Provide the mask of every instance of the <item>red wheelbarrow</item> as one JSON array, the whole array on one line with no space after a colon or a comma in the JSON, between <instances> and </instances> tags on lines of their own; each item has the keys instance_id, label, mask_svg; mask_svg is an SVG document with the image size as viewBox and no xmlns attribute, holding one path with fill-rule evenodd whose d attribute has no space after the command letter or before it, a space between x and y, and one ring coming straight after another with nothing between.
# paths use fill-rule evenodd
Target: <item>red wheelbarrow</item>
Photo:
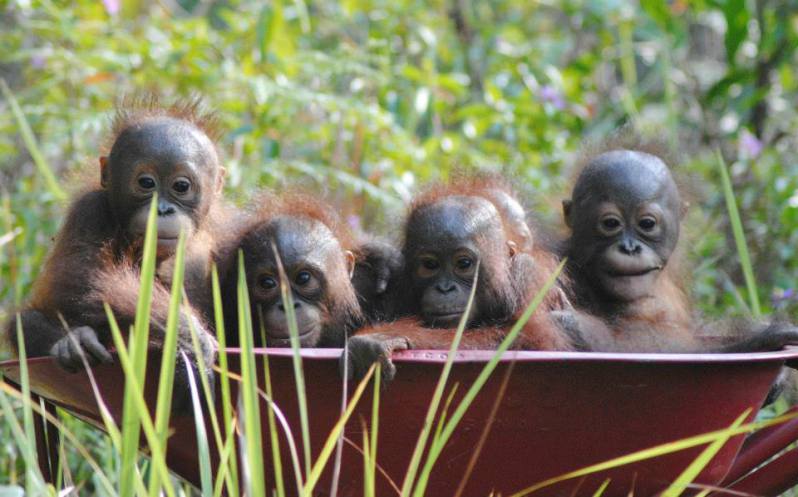
<instances>
[{"instance_id":1,"label":"red wheelbarrow","mask_svg":"<svg viewBox=\"0 0 798 497\"><path fill-rule=\"evenodd\" d=\"M738 354L628 354L544 352L507 352L460 423L432 470L427 495L453 495L457 490L470 463L474 468L462 491L464 496L509 495L556 476L657 445L730 427L748 408L751 421L783 366L798 363L798 348L775 352ZM393 355L398 371L395 379L380 397L377 495L396 494L391 482L401 484L447 353L440 351L407 351ZM782 451L798 438L798 418L766 428L746 438L742 435L730 438L694 482L716 488L715 495L777 495L798 484L798 449ZM607 479L611 480L603 496L652 496L669 485L706 447L695 447L559 483L536 491L532 495L592 495ZM338 373L339 349L305 349L302 354L307 390L312 452L316 456L339 416L342 385ZM32 392L102 428L100 416L86 372L66 376L49 357L28 360ZM338 495L362 495L363 485L362 431L371 421L370 387L361 399L346 428ZM260 358L268 354L275 399L298 437L300 432L291 351L284 349L258 349L255 354ZM194 421L186 416L173 418L167 460L172 471L198 486L200 480ZM449 385L460 384L453 401L455 405L494 353L487 351L457 352ZM123 375L118 365L97 366L93 371L101 394L118 422L122 413ZM19 363L11 360L0 365L7 380L19 381ZM264 467L271 482L271 451L264 433ZM332 475L331 462L318 488L320 496L327 491ZM492 408L498 400L498 410L478 450ZM228 350L232 371L238 367L238 350ZM150 371L147 385L156 385L156 371ZM291 465L285 452L283 468L289 473ZM267 427L265 404L260 408ZM237 382L232 382L234 399L237 394Z\"/></svg>"}]
</instances>

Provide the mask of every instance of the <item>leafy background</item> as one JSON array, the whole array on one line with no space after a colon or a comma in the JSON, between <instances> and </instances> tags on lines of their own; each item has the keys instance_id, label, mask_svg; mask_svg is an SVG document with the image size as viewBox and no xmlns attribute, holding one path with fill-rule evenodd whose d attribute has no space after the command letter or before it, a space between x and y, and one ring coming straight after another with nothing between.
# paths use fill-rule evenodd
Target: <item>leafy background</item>
<instances>
[{"instance_id":1,"label":"leafy background","mask_svg":"<svg viewBox=\"0 0 798 497\"><path fill-rule=\"evenodd\" d=\"M0 76L9 88L0 103L0 321L6 321L28 293L64 212L63 194L81 186L77 170L96 174L97 156L118 96L148 90L172 97L202 94L220 113L225 131L222 143L228 170L227 196L243 204L256 189L294 183L325 191L357 228L393 235L404 203L424 181L445 177L453 167L498 168L514 176L530 210L550 226L559 227L559 200L566 195L574 158L585 141L600 139L628 122L665 142L680 156L678 171L693 194L685 245L693 272L692 288L697 307L707 316L746 313L748 301L720 185L716 149L730 167L764 310L795 318L798 268L798 109L797 89L798 2L777 0L665 1L378 0L237 2L227 1L14 1L0 2ZM11 445L0 456L0 484L14 482L20 471ZM98 453L112 459L108 442L92 430L81 430ZM92 473L75 458L74 478L93 490ZM26 140L23 123L13 111L10 95L14 95L34 137Z\"/></svg>"}]
</instances>

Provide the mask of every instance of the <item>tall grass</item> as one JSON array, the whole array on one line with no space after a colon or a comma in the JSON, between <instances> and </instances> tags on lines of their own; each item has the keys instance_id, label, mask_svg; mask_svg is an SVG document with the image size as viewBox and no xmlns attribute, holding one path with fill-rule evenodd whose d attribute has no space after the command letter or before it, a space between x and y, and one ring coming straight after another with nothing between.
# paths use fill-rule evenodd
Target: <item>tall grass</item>
<instances>
[{"instance_id":1,"label":"tall grass","mask_svg":"<svg viewBox=\"0 0 798 497\"><path fill-rule=\"evenodd\" d=\"M539 482L511 495L511 497L519 497L526 496L565 481L575 479L646 460L704 445L713 444L720 440L725 441L732 437L770 426L784 423L792 419L798 418L798 413L787 414L767 420L739 425L739 419L745 419L751 412L745 410L734 423L727 428L686 438L672 442L659 445L582 468ZM700 471L708 461L700 456L696 459L701 463ZM690 472L694 471L696 467L690 466ZM680 488L685 484L679 483ZM675 495L681 495L680 491Z\"/></svg>"},{"instance_id":2,"label":"tall grass","mask_svg":"<svg viewBox=\"0 0 798 497\"><path fill-rule=\"evenodd\" d=\"M745 237L741 218L726 164L719 150L716 150L716 158L729 218L738 254L739 261L743 274L748 293L751 313L755 318L761 317L761 309L756 282L747 243Z\"/></svg>"},{"instance_id":3,"label":"tall grass","mask_svg":"<svg viewBox=\"0 0 798 497\"><path fill-rule=\"evenodd\" d=\"M565 261L562 261L555 271L547 280L542 288L535 296L499 346L496 352L487 363L467 392L438 437L431 444L428 456L417 485L413 493L414 497L423 496L433 467L448 440L472 403L497 366L504 352L508 350L532 315L555 283L565 265Z\"/></svg>"},{"instance_id":4,"label":"tall grass","mask_svg":"<svg viewBox=\"0 0 798 497\"><path fill-rule=\"evenodd\" d=\"M121 474L121 497L133 497L133 483L139 444L140 428L140 418L143 414L138 407L136 400L143 395L144 380L146 373L149 336L152 289L154 284L157 241L157 194L153 194L145 233L141 271L141 282L134 326L131 334L129 347L131 367L125 386L125 391L122 423ZM115 335L121 337L121 332Z\"/></svg>"},{"instance_id":5,"label":"tall grass","mask_svg":"<svg viewBox=\"0 0 798 497\"><path fill-rule=\"evenodd\" d=\"M47 190L56 200L66 200L66 194L59 184L53 172L41 151L39 145L24 113L18 103L16 98L4 79L0 77L0 92L8 103L26 147L37 168L38 172L44 179Z\"/></svg>"},{"instance_id":6,"label":"tall grass","mask_svg":"<svg viewBox=\"0 0 798 497\"><path fill-rule=\"evenodd\" d=\"M270 405L267 414L273 468L275 477L275 489L278 497L285 497L285 484L284 486L282 463L280 453L280 446L274 410ZM268 356L264 356L264 377L266 388L266 394L268 398L273 399L272 384ZM261 338L261 343L266 343L265 334L265 329L261 326L260 334ZM295 474L299 475L298 460L296 460ZM301 480L297 479L297 488L301 488ZM264 322L261 316L260 323Z\"/></svg>"},{"instance_id":7,"label":"tall grass","mask_svg":"<svg viewBox=\"0 0 798 497\"><path fill-rule=\"evenodd\" d=\"M238 467L236 453L233 449L235 427L230 385L228 361L226 349L226 334L224 322L222 299L218 271L214 265L211 272L212 284L212 293L217 340L220 350L218 355L219 379L218 383L221 391L221 407L227 445L221 443L221 438L217 433L217 446L222 447L227 447L220 460L224 463L220 466L225 469L229 468L229 472L224 472L217 476L217 485L213 493L218 496L221 492L221 483L225 481L228 494L232 497L238 497ZM209 405L209 411L214 411Z\"/></svg>"},{"instance_id":8,"label":"tall grass","mask_svg":"<svg viewBox=\"0 0 798 497\"><path fill-rule=\"evenodd\" d=\"M252 321L244 267L243 254L239 253L238 262L238 270L239 280L237 288L239 331L239 342L242 348L240 357L242 378L239 402L243 416L241 420L242 442L242 471L244 478L244 487L248 495L265 495L266 489L263 465L258 463L262 460L262 444L260 420L260 409L257 388L257 375L254 352Z\"/></svg>"},{"instance_id":9,"label":"tall grass","mask_svg":"<svg viewBox=\"0 0 798 497\"><path fill-rule=\"evenodd\" d=\"M28 436L34 432L33 423L31 394L27 363L24 361L20 363L21 389L23 403L23 429L19 425L15 419L12 425L12 432L23 454L26 464L26 493L31 494L35 489L43 484L42 476L38 469L38 462L35 445L32 438ZM16 325L16 332L19 345L19 355L24 359L26 355L21 319L17 316ZM4 410L9 406L5 395L0 395L0 401ZM23 433L29 437L23 437Z\"/></svg>"},{"instance_id":10,"label":"tall grass","mask_svg":"<svg viewBox=\"0 0 798 497\"><path fill-rule=\"evenodd\" d=\"M203 497L213 497L212 469L210 459L210 452L204 420L202 414L202 407L192 365L185 353L182 353L182 361L188 375L193 410L196 414L195 418L195 427L197 436L198 454L198 461L200 466L201 490Z\"/></svg>"},{"instance_id":11,"label":"tall grass","mask_svg":"<svg viewBox=\"0 0 798 497\"><path fill-rule=\"evenodd\" d=\"M185 233L181 230L178 241L177 249L168 314L162 352L162 357L155 414L155 430L161 445L165 447L168 441L169 421L172 408L172 399L177 353L178 322L181 318L180 307L183 297L183 285L185 250ZM153 472L150 482L149 493L150 497L157 497L159 493L159 485L158 472ZM197 360L202 360L201 353ZM185 319L189 324L191 319ZM195 412L200 415L201 410ZM190 367L187 373L191 373Z\"/></svg>"},{"instance_id":12,"label":"tall grass","mask_svg":"<svg viewBox=\"0 0 798 497\"><path fill-rule=\"evenodd\" d=\"M280 281L280 292L288 324L297 396L299 410L305 473L305 478L310 479L311 458L309 422L304 374L300 352L301 348L291 287L275 245L273 242L271 248L276 258Z\"/></svg>"},{"instance_id":13,"label":"tall grass","mask_svg":"<svg viewBox=\"0 0 798 497\"><path fill-rule=\"evenodd\" d=\"M404 478L401 490L403 497L410 495L413 483L421 462L421 458L427 443L444 389L453 364L454 356L458 348L470 314L479 280L479 270L480 266L479 261L475 271L475 278L470 292L465 310L458 325L456 333L450 347L448 356L435 389L420 433Z\"/></svg>"}]
</instances>

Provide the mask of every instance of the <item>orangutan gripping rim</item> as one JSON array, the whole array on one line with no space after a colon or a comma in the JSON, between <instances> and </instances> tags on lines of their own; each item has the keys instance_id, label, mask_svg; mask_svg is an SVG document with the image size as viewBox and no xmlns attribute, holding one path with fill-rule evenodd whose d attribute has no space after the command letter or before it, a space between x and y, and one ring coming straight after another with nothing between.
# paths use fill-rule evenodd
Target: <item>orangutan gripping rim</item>
<instances>
[{"instance_id":1,"label":"orangutan gripping rim","mask_svg":"<svg viewBox=\"0 0 798 497\"><path fill-rule=\"evenodd\" d=\"M533 235L530 230L526 236L504 204L495 205L500 193L520 205L514 197L497 182L481 182L465 177L448 185L433 186L413 201L405 226L402 251L405 262L404 271L392 294L398 300L396 316L405 318L360 330L350 341L348 359L353 376L358 377L376 360L382 361L385 380L393 378L395 369L389 359L391 351L411 348L434 349L448 348L456 333L456 327L465 311L479 260L479 274L475 296L460 345L464 349L496 349L527 305L553 274L558 261L554 255L532 245ZM566 312L567 304L559 289L547 294L540 309L532 315L513 345L516 349L557 350L572 350L571 339L548 317L551 310Z\"/></svg>"},{"instance_id":2,"label":"orangutan gripping rim","mask_svg":"<svg viewBox=\"0 0 798 497\"><path fill-rule=\"evenodd\" d=\"M183 101L164 107L154 98L125 101L115 115L109 155L100 157L100 182L74 198L47 261L35 283L32 298L20 315L27 356L32 357L53 355L65 370L74 371L82 367L81 351L91 365L110 362L111 335L103 304L109 304L122 331L126 333L134 320L139 291L141 248L152 196L157 193L157 280L154 284L150 339L153 348L162 345L168 311L168 297L178 236L182 231L186 236L186 258L184 289L191 306L181 308L178 343L179 350L194 358L189 323L196 325L206 366L211 367L215 354L215 341L203 323L210 310L210 273L215 245L214 225L224 174L214 141L217 137L214 114L205 112L198 100ZM12 319L7 328L6 336L17 353L16 320ZM188 392L185 375L178 369L178 389Z\"/></svg>"}]
</instances>

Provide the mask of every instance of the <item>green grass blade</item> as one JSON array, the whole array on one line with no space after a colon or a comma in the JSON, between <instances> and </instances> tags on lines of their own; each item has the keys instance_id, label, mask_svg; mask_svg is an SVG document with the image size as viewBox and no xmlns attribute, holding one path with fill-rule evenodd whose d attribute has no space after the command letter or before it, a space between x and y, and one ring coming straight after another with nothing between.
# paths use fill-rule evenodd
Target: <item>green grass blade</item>
<instances>
[{"instance_id":1,"label":"green grass blade","mask_svg":"<svg viewBox=\"0 0 798 497\"><path fill-rule=\"evenodd\" d=\"M310 16L309 11L307 5L304 0L294 0L294 4L298 14L300 21L300 25L303 33L307 34L311 32L311 27Z\"/></svg>"},{"instance_id":2,"label":"green grass blade","mask_svg":"<svg viewBox=\"0 0 798 497\"><path fill-rule=\"evenodd\" d=\"M219 422L216 412L216 407L213 393L210 382L211 380L207 374L200 374L200 383L206 400L207 412L211 422L211 426L215 442L220 451L224 447L225 443L223 439ZM192 346L197 363L196 366L198 371L206 372L211 366L205 363L204 355L200 343L198 333L206 333L205 330L197 330L193 320L188 320L192 343ZM203 436L207 437L204 427L204 418L206 411L198 411L194 407L195 419L199 418L203 419ZM184 305L189 309L190 305L187 295L183 292ZM226 478L227 471L221 471L222 466L220 466L219 474ZM213 484L211 484L208 489L210 493L206 497L211 497ZM210 465L210 454L207 454L207 464ZM187 371L193 379L194 377L194 371ZM205 462L203 459L200 459L201 469Z\"/></svg>"},{"instance_id":3,"label":"green grass blade","mask_svg":"<svg viewBox=\"0 0 798 497\"><path fill-rule=\"evenodd\" d=\"M376 469L378 442L379 424L379 412L381 385L381 365L378 361L374 377L374 387L372 403L371 429L369 454L370 458L370 464L366 469L369 479L368 495L372 496L376 496Z\"/></svg>"},{"instance_id":4,"label":"green grass blade","mask_svg":"<svg viewBox=\"0 0 798 497\"><path fill-rule=\"evenodd\" d=\"M100 392L94 375L93 370L81 348L75 344L85 371L88 377L97 406L106 431L116 451L121 451L121 433ZM64 329L68 329L68 323L64 320L62 316L58 316Z\"/></svg>"},{"instance_id":5,"label":"green grass blade","mask_svg":"<svg viewBox=\"0 0 798 497\"><path fill-rule=\"evenodd\" d=\"M242 430L244 434L244 453L247 459L240 461L245 468L247 495L258 496L265 496L265 481L262 454L261 421L258 394L256 365L253 348L253 331L251 317L251 313L244 266L243 253L239 252L238 263L238 283L237 287L239 330L239 336L241 347L241 366L242 382L240 392L244 409L242 421Z\"/></svg>"},{"instance_id":6,"label":"green grass blade","mask_svg":"<svg viewBox=\"0 0 798 497\"><path fill-rule=\"evenodd\" d=\"M792 413L764 421L754 422L737 427L727 428L720 430L690 437L656 446L585 467L535 484L511 495L511 497L521 497L564 481L581 477L672 453L713 442L721 438L728 438L750 432L754 430L783 423L789 420L798 418L798 413ZM750 409L743 414L750 415Z\"/></svg>"},{"instance_id":7,"label":"green grass blade","mask_svg":"<svg viewBox=\"0 0 798 497\"><path fill-rule=\"evenodd\" d=\"M93 372L84 355L82 358L85 370L89 379L90 383L106 433L107 433L114 449L117 451L121 450L122 439L120 429L115 422L111 413L100 392Z\"/></svg>"},{"instance_id":8,"label":"green grass blade","mask_svg":"<svg viewBox=\"0 0 798 497\"><path fill-rule=\"evenodd\" d=\"M279 435L276 424L275 417L275 412L270 402L267 413L273 467L275 476L275 484L278 497L285 497L285 492L282 464L280 450ZM263 365L266 390L266 395L270 400L273 396L270 369L268 355L263 355ZM264 321L260 307L258 310L259 315L261 343L266 344L266 336L265 329L263 325ZM301 484L297 489L301 489Z\"/></svg>"},{"instance_id":9,"label":"green grass blade","mask_svg":"<svg viewBox=\"0 0 798 497\"><path fill-rule=\"evenodd\" d=\"M678 497L699 474L728 441L732 436L728 434L722 434L704 449L700 455L679 475L662 494L661 497ZM730 425L730 429L738 428L743 423L750 413L750 410L747 410Z\"/></svg>"},{"instance_id":10,"label":"green grass blade","mask_svg":"<svg viewBox=\"0 0 798 497\"><path fill-rule=\"evenodd\" d=\"M221 291L217 267L213 264L212 271L212 292L217 341L219 346L218 357L218 364L220 372L219 379L221 394L223 422L226 430L225 435L228 441L235 439L235 425L233 421L233 409L228 372L228 362L226 338ZM238 497L239 493L238 476L238 468L236 452L232 451L229 458L229 471L226 472L229 483L227 488L229 497ZM219 447L223 446L220 442Z\"/></svg>"},{"instance_id":11,"label":"green grass blade","mask_svg":"<svg viewBox=\"0 0 798 497\"><path fill-rule=\"evenodd\" d=\"M446 423L448 412L454 398L459 387L459 383L456 383L450 391L446 398L446 399L440 413L436 427L435 433L433 435L432 440L435 440L439 438Z\"/></svg>"},{"instance_id":12,"label":"green grass blade","mask_svg":"<svg viewBox=\"0 0 798 497\"><path fill-rule=\"evenodd\" d=\"M297 493L299 493L304 485L302 482L302 466L299 460L299 452L294 441L294 437L287 419L276 402L263 391L258 388L258 393L261 397L268 405L270 409L274 411L274 416L278 422L278 426L282 429L285 436L291 461L294 466L294 474L296 478L297 488ZM233 373L228 372L229 377L239 382L243 381L242 377Z\"/></svg>"},{"instance_id":13,"label":"green grass blade","mask_svg":"<svg viewBox=\"0 0 798 497\"><path fill-rule=\"evenodd\" d=\"M409 496L420 465L422 456L431 432L435 416L438 410L444 391L447 380L452 367L455 354L458 348L468 321L479 280L480 263L478 260L475 272L475 277L470 292L465 311L462 316L451 344L447 358L435 389L429 406L406 473L403 482L401 490L402 497Z\"/></svg>"},{"instance_id":14,"label":"green grass blade","mask_svg":"<svg viewBox=\"0 0 798 497\"><path fill-rule=\"evenodd\" d=\"M3 236L5 241L0 247L6 246L5 250L0 251L0 267L5 266L7 274L4 283L9 288L14 308L19 308L21 305L22 293L22 287L19 276L19 269L22 263L23 256L12 241L24 231L21 226L17 226L16 216L12 212L10 195L2 188L0 188L0 218L3 228L6 232ZM15 212L17 208L15 205Z\"/></svg>"},{"instance_id":15,"label":"green grass blade","mask_svg":"<svg viewBox=\"0 0 798 497\"><path fill-rule=\"evenodd\" d=\"M15 118L20 133L28 151L36 166L39 173L44 180L48 190L55 199L60 200L64 200L68 197L60 186L52 170L41 152L34 134L24 114L15 97L4 79L0 77L0 90L7 101Z\"/></svg>"},{"instance_id":16,"label":"green grass blade","mask_svg":"<svg viewBox=\"0 0 798 497\"><path fill-rule=\"evenodd\" d=\"M473 472L483 448L487 440L496 418L502 401L504 398L509 381L515 366L515 362L511 362L507 367L494 402L482 429L478 440L472 451L467 465L462 478L453 497L461 497Z\"/></svg>"},{"instance_id":17,"label":"green grass blade","mask_svg":"<svg viewBox=\"0 0 798 497\"><path fill-rule=\"evenodd\" d=\"M117 495L117 493L107 476L105 471L100 465L87 448L69 428L63 424L59 418L48 412L39 405L35 404L31 404L32 408L49 422L53 424L63 437L61 441L68 440L78 453L94 471L99 485L104 490L105 494L110 496ZM16 432L13 424L11 425L12 432L18 447L24 450L24 443L30 443L27 439L20 443L15 434L21 434L24 438L25 434L16 417L13 412L13 407L9 404L3 403L3 399L0 399L0 413L12 423L15 423L17 428ZM0 379L0 395L11 396L24 403L23 394L19 391L5 383ZM6 411L5 406L9 407L12 411Z\"/></svg>"},{"instance_id":18,"label":"green grass blade","mask_svg":"<svg viewBox=\"0 0 798 497\"><path fill-rule=\"evenodd\" d=\"M333 472L330 487L330 497L337 497L339 488L345 431L345 426L336 443L335 453L333 465ZM341 378L341 398L339 412L339 416L344 414L346 410L348 399L348 361L344 361L344 366ZM348 357L349 352L348 343L348 336L345 337L343 352L343 357Z\"/></svg>"},{"instance_id":19,"label":"green grass blade","mask_svg":"<svg viewBox=\"0 0 798 497\"><path fill-rule=\"evenodd\" d=\"M198 457L200 465L201 490L203 497L212 497L213 493L212 472L210 458L210 452L203 414L202 408L191 363L185 353L182 353L183 364L186 368L191 393L198 447Z\"/></svg>"},{"instance_id":20,"label":"green grass blade","mask_svg":"<svg viewBox=\"0 0 798 497\"><path fill-rule=\"evenodd\" d=\"M597 490L594 494L593 497L601 497L608 486L610 484L611 480L609 478L604 480L604 481Z\"/></svg>"},{"instance_id":21,"label":"green grass blade","mask_svg":"<svg viewBox=\"0 0 798 497\"><path fill-rule=\"evenodd\" d=\"M567 261L563 260L529 304L519 319L513 326L496 351L464 396L447 423L440 436L430 445L430 449L416 489L413 495L418 496L423 495L432 469L443 448L477 395L497 366L502 356L509 348L532 315L555 284ZM454 359L451 351L447 363Z\"/></svg>"},{"instance_id":22,"label":"green grass blade","mask_svg":"<svg viewBox=\"0 0 798 497\"><path fill-rule=\"evenodd\" d=\"M634 45L634 19L622 19L618 25L618 30L620 54L620 66L623 82L622 103L626 112L630 118L636 119L638 115L637 105L635 101L635 97L637 92L637 76Z\"/></svg>"},{"instance_id":23,"label":"green grass blade","mask_svg":"<svg viewBox=\"0 0 798 497\"><path fill-rule=\"evenodd\" d=\"M343 416L338 419L335 425L329 434L320 452L318 457L311 470L304 488L301 495L311 496L326 464L329 459L348 420L353 412L369 381L374 372L376 366L372 365L365 376L358 385Z\"/></svg>"},{"instance_id":24,"label":"green grass blade","mask_svg":"<svg viewBox=\"0 0 798 497\"><path fill-rule=\"evenodd\" d=\"M134 475L136 471L140 434L140 411L135 400L141 397L146 371L152 289L154 284L157 241L157 194L154 194L150 206L144 240L140 288L133 331L129 339L130 343L131 375L135 375L135 382L128 376L125 383L122 425L121 473L120 480L121 497L132 497L134 486ZM139 389L134 391L134 385L138 385Z\"/></svg>"},{"instance_id":25,"label":"green grass blade","mask_svg":"<svg viewBox=\"0 0 798 497\"><path fill-rule=\"evenodd\" d=\"M169 431L169 421L171 413L174 381L177 358L177 343L178 327L180 319L180 306L183 296L183 288L185 249L186 240L185 233L181 230L179 237L175 258L170 299L161 360L161 365L155 414L155 430L162 446L166 448ZM149 489L149 497L156 497L160 492L159 472L152 472ZM166 460L160 461L153 460L153 464L166 464Z\"/></svg>"},{"instance_id":26,"label":"green grass blade","mask_svg":"<svg viewBox=\"0 0 798 497\"><path fill-rule=\"evenodd\" d=\"M724 196L741 267L746 285L749 297L751 311L754 318L759 318L761 315L761 309L756 282L747 243L745 238L743 226L727 167L719 150L716 150L716 155L718 167L720 172Z\"/></svg>"},{"instance_id":27,"label":"green grass blade","mask_svg":"<svg viewBox=\"0 0 798 497\"><path fill-rule=\"evenodd\" d=\"M287 419L273 399L267 396L264 391L258 389L258 393L261 397L268 405L270 409L274 411L275 417L279 423L279 425L285 434L291 462L292 462L297 484L297 492L300 492L304 485L302 482L302 470L298 452L290 426ZM232 373L228 373L231 378L236 380L242 383L242 377Z\"/></svg>"},{"instance_id":28,"label":"green grass blade","mask_svg":"<svg viewBox=\"0 0 798 497\"><path fill-rule=\"evenodd\" d=\"M89 379L93 394L98 407L104 428L109 437L112 447L116 454L121 453L122 441L122 437L121 432L107 406L101 394L92 369L85 355L81 352L80 356L86 373ZM146 495L147 491L145 487L140 472L134 472L136 489L140 495ZM63 326L67 327L67 323L62 319ZM104 474L102 477L107 479Z\"/></svg>"},{"instance_id":29,"label":"green grass blade","mask_svg":"<svg viewBox=\"0 0 798 497\"><path fill-rule=\"evenodd\" d=\"M291 288L276 246L272 242L272 249L275 256L280 277L280 288L282 301L285 309L286 319L288 324L294 371L299 409L305 472L305 480L309 479L311 464L312 466L310 443L309 422L304 374L301 355L301 348Z\"/></svg>"},{"instance_id":30,"label":"green grass blade","mask_svg":"<svg viewBox=\"0 0 798 497\"><path fill-rule=\"evenodd\" d=\"M362 450L364 474L363 481L363 493L364 497L374 497L374 490L375 486L374 479L374 474L370 472L371 464L371 436L368 428L364 420L361 420L362 432L362 436L363 452Z\"/></svg>"},{"instance_id":31,"label":"green grass blade","mask_svg":"<svg viewBox=\"0 0 798 497\"><path fill-rule=\"evenodd\" d=\"M23 415L23 423L22 427L24 431L25 443L19 445L23 452L26 463L25 471L26 479L25 486L27 495L33 495L41 491L44 481L39 471L37 452L35 444L36 436L34 428L28 365L21 319L18 313L16 319L16 330L20 371L20 384L22 397ZM18 442L21 440L17 437L19 432L14 432ZM2 410L11 412L5 409L5 403Z\"/></svg>"},{"instance_id":32,"label":"green grass blade","mask_svg":"<svg viewBox=\"0 0 798 497\"><path fill-rule=\"evenodd\" d=\"M200 374L200 382L206 401L207 413L210 418L214 439L220 451L224 445L224 442L216 413L216 407L214 401L214 396L211 388L210 379L207 374ZM191 335L193 349L197 363L196 366L198 371L207 372L209 366L205 362L201 348L198 333L205 333L204 330L197 330L194 325L194 321L189 320L189 328ZM195 407L195 419L199 417L203 419L203 433L205 433L204 428L204 421L205 411L197 411ZM188 309L190 306L187 296L183 293L184 303ZM193 379L194 374L193 370L188 372ZM210 464L210 456L208 453L208 464ZM200 465L204 464L204 460L200 460Z\"/></svg>"},{"instance_id":33,"label":"green grass blade","mask_svg":"<svg viewBox=\"0 0 798 497\"><path fill-rule=\"evenodd\" d=\"M117 322L109 306L105 304L105 310L112 338L117 351L119 362L125 375L125 389L124 406L131 405L134 410L140 414L137 433L143 431L154 461L165 460L165 450L156 434L154 424L143 396L143 386L134 370L135 366L126 346ZM153 464L154 470L160 472L160 477L163 483L163 487L168 497L175 497L175 490L165 464ZM138 469L136 458L134 458L129 470L134 476ZM130 442L125 440L125 435L123 426L122 446ZM146 494L146 489L142 489L142 494ZM133 455L138 455L136 450Z\"/></svg>"},{"instance_id":34,"label":"green grass blade","mask_svg":"<svg viewBox=\"0 0 798 497\"><path fill-rule=\"evenodd\" d=\"M231 466L230 461L234 452L235 442L235 438L231 437L226 440L222 449L220 452L219 463L213 494L214 497L221 497L225 482L229 482L228 475ZM233 431L236 426L233 425L229 427Z\"/></svg>"},{"instance_id":35,"label":"green grass blade","mask_svg":"<svg viewBox=\"0 0 798 497\"><path fill-rule=\"evenodd\" d=\"M43 483L33 481L41 478L35 474L38 472L38 466L33 445L34 438L29 438L22 425L20 425L13 407L7 396L5 389L0 389L0 410L7 422L17 446L20 450L26 467L26 495L36 495L40 487ZM26 398L20 396L20 400L24 403Z\"/></svg>"},{"instance_id":36,"label":"green grass blade","mask_svg":"<svg viewBox=\"0 0 798 497\"><path fill-rule=\"evenodd\" d=\"M677 85L672 77L667 76L663 78L663 84L664 102L667 113L668 144L671 150L678 150L679 145L679 117L680 107L677 103ZM673 74L673 62L674 57L671 43L663 43L660 59L662 62L662 74L667 75Z\"/></svg>"}]
</instances>

